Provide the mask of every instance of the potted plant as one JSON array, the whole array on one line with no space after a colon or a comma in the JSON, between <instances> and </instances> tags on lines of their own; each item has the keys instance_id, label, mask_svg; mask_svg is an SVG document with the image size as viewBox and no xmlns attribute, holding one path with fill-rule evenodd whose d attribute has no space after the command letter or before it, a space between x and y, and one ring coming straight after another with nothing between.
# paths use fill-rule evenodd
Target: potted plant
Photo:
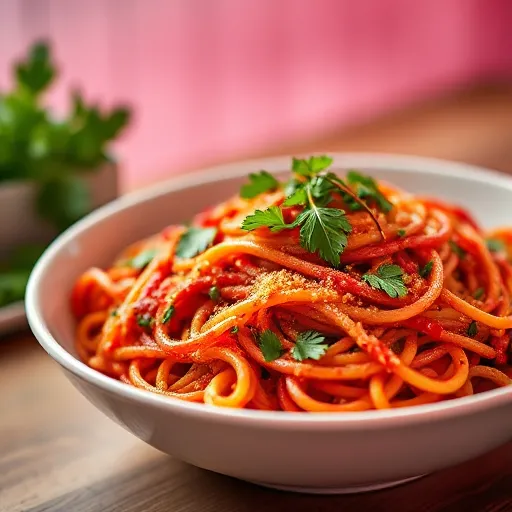
<instances>
[{"instance_id":1,"label":"potted plant","mask_svg":"<svg viewBox=\"0 0 512 512\"><path fill-rule=\"evenodd\" d=\"M59 233L95 208L115 198L118 192L116 163L108 148L127 125L131 114L127 108L100 109L97 105L88 105L79 91L74 91L71 96L71 104L66 115L56 118L43 102L45 94L57 76L49 45L40 41L32 46L24 60L14 65L12 90L4 92L0 91L0 211L2 215L0 226L0 331L2 325L23 317L22 300L30 271L47 244Z\"/></svg>"}]
</instances>

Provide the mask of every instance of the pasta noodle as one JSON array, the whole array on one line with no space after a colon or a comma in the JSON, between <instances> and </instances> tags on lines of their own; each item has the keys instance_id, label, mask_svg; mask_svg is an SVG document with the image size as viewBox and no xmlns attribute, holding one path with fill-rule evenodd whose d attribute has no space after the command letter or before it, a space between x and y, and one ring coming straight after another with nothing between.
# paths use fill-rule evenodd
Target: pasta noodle
<instances>
[{"instance_id":1,"label":"pasta noodle","mask_svg":"<svg viewBox=\"0 0 512 512\"><path fill-rule=\"evenodd\" d=\"M486 234L465 210L430 198L417 197L364 176L336 181L334 174L297 174L299 195L295 204L272 177L266 179L271 186L259 193L238 195L197 215L190 227L172 226L123 250L109 269L91 268L78 278L71 296L72 310L77 320L76 341L79 356L92 368L132 386L169 397L216 406L293 412L354 411L412 406L458 398L511 384L512 280L512 229L500 229ZM247 230L248 219L256 222L260 211L265 224ZM310 235L325 244L312 251ZM322 239L325 222L332 222L333 229Z\"/></svg>"}]
</instances>

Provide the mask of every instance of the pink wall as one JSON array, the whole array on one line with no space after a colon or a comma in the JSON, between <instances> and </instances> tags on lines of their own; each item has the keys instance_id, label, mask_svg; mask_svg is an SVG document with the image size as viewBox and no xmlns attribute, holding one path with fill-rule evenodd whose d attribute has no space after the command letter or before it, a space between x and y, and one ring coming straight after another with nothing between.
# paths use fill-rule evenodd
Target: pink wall
<instances>
[{"instance_id":1,"label":"pink wall","mask_svg":"<svg viewBox=\"0 0 512 512\"><path fill-rule=\"evenodd\" d=\"M53 0L0 0L0 87L7 83L7 65L37 36L51 36L64 79L50 99L53 104L62 108L69 85L80 83L90 96L105 101L129 101L136 109L135 123L118 148L125 162L125 181L130 184L166 175L181 167L189 168L268 145L329 130L344 123L354 122L438 90L487 76L509 75L512 68L512 3L507 0L93 0L83 1Z\"/></svg>"}]
</instances>

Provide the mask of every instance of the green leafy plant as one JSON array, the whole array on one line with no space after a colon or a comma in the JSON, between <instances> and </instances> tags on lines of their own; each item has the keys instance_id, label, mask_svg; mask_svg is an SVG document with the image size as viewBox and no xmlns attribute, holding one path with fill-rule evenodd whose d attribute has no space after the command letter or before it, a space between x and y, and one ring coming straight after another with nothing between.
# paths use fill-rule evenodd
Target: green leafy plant
<instances>
[{"instance_id":1,"label":"green leafy plant","mask_svg":"<svg viewBox=\"0 0 512 512\"><path fill-rule=\"evenodd\" d=\"M37 186L36 212L60 232L91 211L91 197L84 178L86 174L97 170L104 164L113 160L108 151L109 143L116 139L129 122L131 112L126 108L115 108L111 110L103 110L95 104L87 104L80 92L72 92L71 107L66 115L58 119L44 104L44 96L59 74L52 59L50 46L44 42L38 42L32 46L24 60L15 64L13 71L13 85L11 91L0 91L0 182L15 181L27 181ZM24 290L14 256L0 270L0 306L23 297ZM29 272L35 262L31 261L23 270L24 275Z\"/></svg>"}]
</instances>

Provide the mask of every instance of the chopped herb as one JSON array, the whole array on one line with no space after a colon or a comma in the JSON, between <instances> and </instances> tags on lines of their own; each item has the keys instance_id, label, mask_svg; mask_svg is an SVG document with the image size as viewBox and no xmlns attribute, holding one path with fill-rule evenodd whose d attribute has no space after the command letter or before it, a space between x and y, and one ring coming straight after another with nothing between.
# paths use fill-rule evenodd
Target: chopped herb
<instances>
[{"instance_id":1,"label":"chopped herb","mask_svg":"<svg viewBox=\"0 0 512 512\"><path fill-rule=\"evenodd\" d=\"M467 254L465 250L460 247L457 243L451 240L449 242L450 247L455 254L461 259L465 258L466 254Z\"/></svg>"},{"instance_id":2,"label":"chopped herb","mask_svg":"<svg viewBox=\"0 0 512 512\"><path fill-rule=\"evenodd\" d=\"M282 356L283 350L281 343L279 339L275 333L269 329L263 331L259 337L259 346L262 352L264 358L266 362L270 362Z\"/></svg>"},{"instance_id":3,"label":"chopped herb","mask_svg":"<svg viewBox=\"0 0 512 512\"><path fill-rule=\"evenodd\" d=\"M220 297L220 292L218 287L216 286L212 286L209 290L208 294L211 300L218 301Z\"/></svg>"},{"instance_id":4,"label":"chopped herb","mask_svg":"<svg viewBox=\"0 0 512 512\"><path fill-rule=\"evenodd\" d=\"M505 251L505 245L503 241L502 240L494 239L488 239L486 242L488 250L492 252L501 252Z\"/></svg>"},{"instance_id":5,"label":"chopped herb","mask_svg":"<svg viewBox=\"0 0 512 512\"><path fill-rule=\"evenodd\" d=\"M279 183L269 172L262 170L258 173L251 173L249 176L250 183L245 185L241 189L240 196L245 199L250 199L255 197L265 192L276 189L279 185Z\"/></svg>"},{"instance_id":6,"label":"chopped herb","mask_svg":"<svg viewBox=\"0 0 512 512\"><path fill-rule=\"evenodd\" d=\"M148 315L137 315L136 319L137 323L140 327L152 327L154 323L154 319Z\"/></svg>"},{"instance_id":7,"label":"chopped herb","mask_svg":"<svg viewBox=\"0 0 512 512\"><path fill-rule=\"evenodd\" d=\"M118 313L117 309L113 309L110 313L110 316L115 317L119 316L118 315Z\"/></svg>"},{"instance_id":8,"label":"chopped herb","mask_svg":"<svg viewBox=\"0 0 512 512\"><path fill-rule=\"evenodd\" d=\"M283 206L287 207L288 206L302 205L307 203L307 192L306 185L303 185L296 188L290 196L284 201Z\"/></svg>"},{"instance_id":9,"label":"chopped herb","mask_svg":"<svg viewBox=\"0 0 512 512\"><path fill-rule=\"evenodd\" d=\"M157 253L156 249L149 249L140 253L136 256L126 262L128 266L137 269L142 269L148 265L153 259Z\"/></svg>"},{"instance_id":10,"label":"chopped herb","mask_svg":"<svg viewBox=\"0 0 512 512\"><path fill-rule=\"evenodd\" d=\"M239 328L238 326L234 326L231 330L230 332L233 334L237 334L239 332Z\"/></svg>"},{"instance_id":11,"label":"chopped herb","mask_svg":"<svg viewBox=\"0 0 512 512\"><path fill-rule=\"evenodd\" d=\"M297 338L296 343L291 352L292 357L297 361L301 361L305 359L311 359L318 360L324 355L329 345L322 343L325 341L325 337L320 333L313 330L309 330L299 334Z\"/></svg>"},{"instance_id":12,"label":"chopped herb","mask_svg":"<svg viewBox=\"0 0 512 512\"><path fill-rule=\"evenodd\" d=\"M352 227L343 210L332 208L318 208L313 204L310 209L304 210L296 219L295 224L301 226L300 233L300 242L302 246L312 253L317 251L321 258L336 267L340 264L340 256L346 246L348 241L347 236L351 231Z\"/></svg>"},{"instance_id":13,"label":"chopped herb","mask_svg":"<svg viewBox=\"0 0 512 512\"><path fill-rule=\"evenodd\" d=\"M467 331L467 335L470 337L474 337L478 332L478 328L477 323L476 321L472 321L469 325Z\"/></svg>"},{"instance_id":14,"label":"chopped herb","mask_svg":"<svg viewBox=\"0 0 512 512\"><path fill-rule=\"evenodd\" d=\"M484 292L484 288L480 287L477 289L476 289L473 295L473 296L476 300L480 300L483 296L485 291Z\"/></svg>"},{"instance_id":15,"label":"chopped herb","mask_svg":"<svg viewBox=\"0 0 512 512\"><path fill-rule=\"evenodd\" d=\"M212 228L190 227L181 237L176 250L176 255L181 258L192 258L203 252L212 244L217 232L217 228Z\"/></svg>"},{"instance_id":16,"label":"chopped herb","mask_svg":"<svg viewBox=\"0 0 512 512\"><path fill-rule=\"evenodd\" d=\"M297 174L305 177L310 178L329 167L332 163L333 159L325 155L321 156L313 156L308 159L301 159L293 158L292 165L292 170Z\"/></svg>"},{"instance_id":17,"label":"chopped herb","mask_svg":"<svg viewBox=\"0 0 512 512\"><path fill-rule=\"evenodd\" d=\"M284 188L284 193L286 197L293 195L296 191L298 189L305 183L294 178L293 178L291 179L285 183Z\"/></svg>"},{"instance_id":18,"label":"chopped herb","mask_svg":"<svg viewBox=\"0 0 512 512\"><path fill-rule=\"evenodd\" d=\"M401 238L403 238L406 234L406 230L402 229L398 229L397 232L397 236Z\"/></svg>"},{"instance_id":19,"label":"chopped herb","mask_svg":"<svg viewBox=\"0 0 512 512\"><path fill-rule=\"evenodd\" d=\"M408 290L403 281L403 270L398 265L390 264L384 264L379 267L376 274L368 273L362 276L362 280L366 282L375 289L379 289L383 291L393 298L402 297L406 295Z\"/></svg>"},{"instance_id":20,"label":"chopped herb","mask_svg":"<svg viewBox=\"0 0 512 512\"><path fill-rule=\"evenodd\" d=\"M280 208L276 206L271 206L266 210L256 210L253 214L246 217L241 225L242 229L249 231L263 227L268 227L273 232L277 232L294 226L293 225L289 225L284 222L283 214Z\"/></svg>"},{"instance_id":21,"label":"chopped herb","mask_svg":"<svg viewBox=\"0 0 512 512\"><path fill-rule=\"evenodd\" d=\"M356 171L352 170L347 175L347 181L351 187L355 190L357 197L361 199L373 200L383 212L388 213L393 207L392 203L387 200L387 199L380 191L377 183L372 177L363 175Z\"/></svg>"},{"instance_id":22,"label":"chopped herb","mask_svg":"<svg viewBox=\"0 0 512 512\"><path fill-rule=\"evenodd\" d=\"M419 270L419 273L422 278L427 278L429 277L433 267L433 262L431 259L426 265Z\"/></svg>"},{"instance_id":23,"label":"chopped herb","mask_svg":"<svg viewBox=\"0 0 512 512\"><path fill-rule=\"evenodd\" d=\"M165 311L162 318L162 323L165 324L171 319L175 312L175 306L171 304Z\"/></svg>"}]
</instances>

